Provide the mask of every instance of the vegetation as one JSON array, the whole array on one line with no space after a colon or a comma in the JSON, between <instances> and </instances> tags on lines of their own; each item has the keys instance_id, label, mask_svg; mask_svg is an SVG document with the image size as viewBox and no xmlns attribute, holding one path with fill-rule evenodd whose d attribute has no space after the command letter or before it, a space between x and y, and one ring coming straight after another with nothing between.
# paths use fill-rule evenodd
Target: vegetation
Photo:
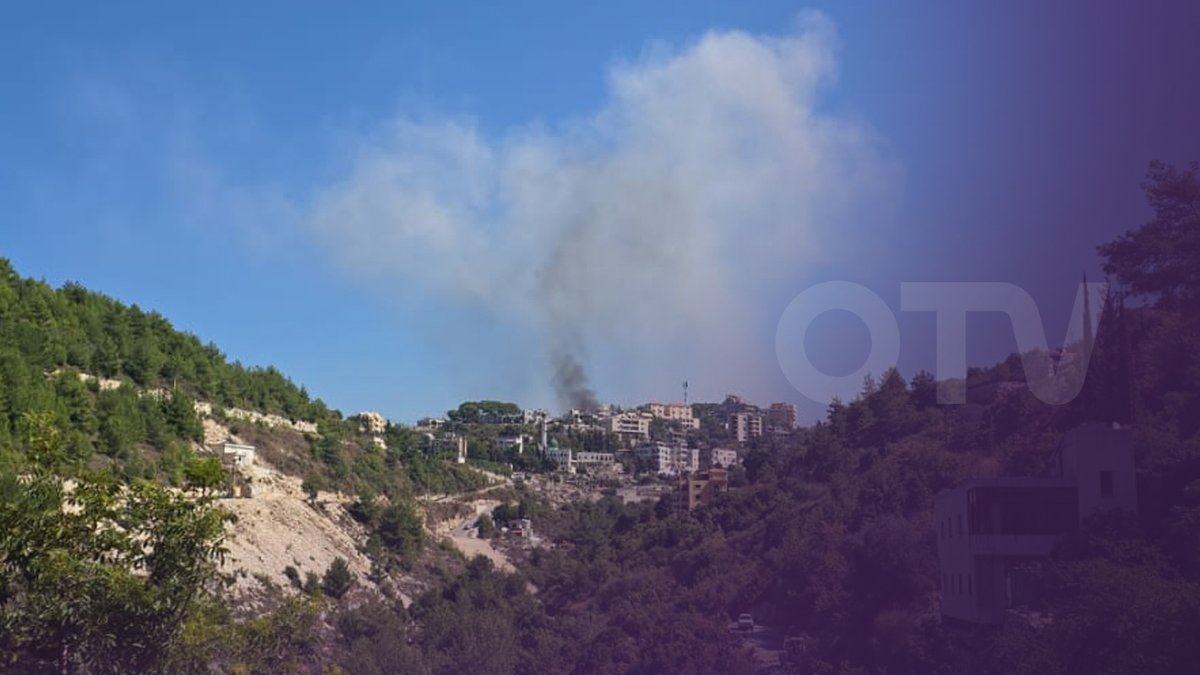
<instances>
[{"instance_id":1,"label":"vegetation","mask_svg":"<svg viewBox=\"0 0 1200 675\"><path fill-rule=\"evenodd\" d=\"M212 394L186 378L169 396L141 396L132 386L106 392L53 369L71 367L71 341L60 341L67 356L26 367L28 346L5 322L2 343L19 368L0 360L0 375L17 385L2 389L5 438L0 443L0 652L9 668L24 671L280 672L557 673L751 673L752 658L728 624L742 612L785 635L810 637L807 670L816 673L1189 673L1200 653L1200 518L1200 268L1195 259L1200 222L1200 170L1154 165L1145 184L1155 218L1099 250L1120 288L1107 296L1083 393L1068 406L1047 406L1021 387L966 406L936 406L934 378L922 372L907 380L894 369L869 379L856 399L831 403L823 422L790 436L765 438L745 456L737 488L693 513L679 510L673 500L627 505L612 497L552 509L523 489L480 520L481 530L527 516L554 546L531 549L510 575L481 558L442 567L442 578L406 609L393 599L343 600L354 580L343 560L319 575L287 572L304 591L258 617L240 621L209 593L223 515L211 508L212 471L175 444L196 433L180 397ZM1041 585L1044 623L1016 620L993 630L974 630L939 620L933 496L972 475L1047 475L1055 446L1066 431L1088 420L1134 424L1140 501L1138 515L1099 514L1063 542L1033 578ZM395 426L385 432L386 449L373 446L335 415L324 417L300 475L356 489L351 513L371 531L370 553L383 571L438 551L424 545L424 520L407 495L468 487L478 474L425 456L417 433ZM1015 356L995 366L970 370L966 387L1021 378L1021 358ZM506 403L479 402L458 410L463 431L507 413ZM163 366L127 370L117 344L119 374L142 388L164 383ZM9 280L25 297L0 309L28 317L38 284ZM93 467L88 447L117 448L108 469ZM143 479L143 475L195 488L188 498ZM707 423L700 431L717 439L725 431Z\"/></svg>"},{"instance_id":2,"label":"vegetation","mask_svg":"<svg viewBox=\"0 0 1200 675\"><path fill-rule=\"evenodd\" d=\"M53 415L24 413L21 420L27 459L20 475L10 469L0 472L0 658L5 668L21 671L139 672L162 666L171 656L182 629L205 599L223 550L220 545L227 516L213 507L207 496L181 496L145 480L122 485L106 473L77 473L69 483L60 470L67 460Z\"/></svg>"}]
</instances>

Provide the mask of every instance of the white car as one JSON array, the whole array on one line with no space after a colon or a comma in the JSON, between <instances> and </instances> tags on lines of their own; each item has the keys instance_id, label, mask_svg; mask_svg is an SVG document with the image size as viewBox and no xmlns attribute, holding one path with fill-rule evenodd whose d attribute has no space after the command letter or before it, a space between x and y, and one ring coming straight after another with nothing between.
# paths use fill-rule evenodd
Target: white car
<instances>
[{"instance_id":1,"label":"white car","mask_svg":"<svg viewBox=\"0 0 1200 675\"><path fill-rule=\"evenodd\" d=\"M752 631L754 627L754 623L752 615L747 613L743 613L738 616L737 623L737 628L742 631Z\"/></svg>"}]
</instances>

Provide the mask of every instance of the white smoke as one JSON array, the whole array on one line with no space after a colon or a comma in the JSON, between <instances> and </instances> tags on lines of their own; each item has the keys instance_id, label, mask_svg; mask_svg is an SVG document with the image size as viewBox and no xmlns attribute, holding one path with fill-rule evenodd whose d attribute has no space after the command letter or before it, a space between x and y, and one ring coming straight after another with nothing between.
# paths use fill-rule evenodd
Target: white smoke
<instances>
[{"instance_id":1,"label":"white smoke","mask_svg":"<svg viewBox=\"0 0 1200 675\"><path fill-rule=\"evenodd\" d=\"M345 267L373 281L415 283L455 301L479 303L501 316L538 326L555 382L597 350L620 358L623 369L636 374L629 396L672 394L685 376L710 383L711 393L753 392L767 359L773 367L773 352L757 346L763 294L794 277L797 267L818 257L846 205L875 192L888 172L869 130L858 123L818 111L816 96L834 75L834 34L820 15L805 14L790 35L773 37L734 31L710 32L679 49L661 49L609 70L607 103L593 116L552 127L515 128L498 138L487 138L470 119L392 120L371 134L355 152L352 168L344 179L316 194L311 224ZM558 392L566 405L587 393L585 377L580 390Z\"/></svg>"}]
</instances>

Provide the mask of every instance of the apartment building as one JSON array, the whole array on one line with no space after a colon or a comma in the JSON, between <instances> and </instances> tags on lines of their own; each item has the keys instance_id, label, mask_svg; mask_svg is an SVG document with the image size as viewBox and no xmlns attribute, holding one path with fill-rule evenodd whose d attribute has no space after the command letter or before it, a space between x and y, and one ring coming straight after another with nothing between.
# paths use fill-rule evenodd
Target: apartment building
<instances>
[{"instance_id":1,"label":"apartment building","mask_svg":"<svg viewBox=\"0 0 1200 675\"><path fill-rule=\"evenodd\" d=\"M639 446L634 451L634 456L640 460L649 461L654 468L655 472L661 475L671 476L696 472L699 468L700 451L694 448L678 447L659 442Z\"/></svg>"},{"instance_id":2,"label":"apartment building","mask_svg":"<svg viewBox=\"0 0 1200 675\"><path fill-rule=\"evenodd\" d=\"M690 405L679 403L666 403L650 402L646 407L652 417L680 422L686 428L699 429L699 419L693 416L693 411Z\"/></svg>"},{"instance_id":3,"label":"apartment building","mask_svg":"<svg viewBox=\"0 0 1200 675\"><path fill-rule=\"evenodd\" d=\"M650 434L650 424L653 418L650 414L629 411L613 415L605 420L605 430L620 435L623 439L642 440L648 439Z\"/></svg>"},{"instance_id":4,"label":"apartment building","mask_svg":"<svg viewBox=\"0 0 1200 675\"><path fill-rule=\"evenodd\" d=\"M728 491L728 475L726 470L721 468L714 468L701 473L682 479L677 483L676 492L677 505L690 511L700 506L709 504L720 495Z\"/></svg>"},{"instance_id":5,"label":"apartment building","mask_svg":"<svg viewBox=\"0 0 1200 675\"><path fill-rule=\"evenodd\" d=\"M792 432L796 428L797 420L797 413L794 404L783 402L775 402L769 406L766 417L768 430L768 433L775 434L787 434Z\"/></svg>"},{"instance_id":6,"label":"apartment building","mask_svg":"<svg viewBox=\"0 0 1200 675\"><path fill-rule=\"evenodd\" d=\"M731 415L729 420L730 430L737 442L742 443L747 443L752 439L762 436L763 430L763 418L760 414L752 412L739 412Z\"/></svg>"},{"instance_id":7,"label":"apartment building","mask_svg":"<svg viewBox=\"0 0 1200 675\"><path fill-rule=\"evenodd\" d=\"M1036 601L1038 590L1028 583L1027 568L1044 560L1062 536L1077 531L1082 520L1095 513L1108 510L1137 511L1136 477L1131 429L1089 423L1067 433L1057 449L1055 476L1046 478L1005 478L973 479L938 495L934 500L943 616L974 623L1000 623L1007 611Z\"/></svg>"},{"instance_id":8,"label":"apartment building","mask_svg":"<svg viewBox=\"0 0 1200 675\"><path fill-rule=\"evenodd\" d=\"M703 468L711 468L715 467L726 468L739 464L740 462L737 452L735 450L723 448L707 448L700 451L700 463Z\"/></svg>"}]
</instances>

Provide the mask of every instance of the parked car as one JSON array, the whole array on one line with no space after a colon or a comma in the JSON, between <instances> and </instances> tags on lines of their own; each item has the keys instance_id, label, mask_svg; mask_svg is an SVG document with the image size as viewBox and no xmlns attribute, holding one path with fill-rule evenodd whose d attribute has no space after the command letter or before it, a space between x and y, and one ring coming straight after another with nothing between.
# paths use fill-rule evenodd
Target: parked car
<instances>
[{"instance_id":1,"label":"parked car","mask_svg":"<svg viewBox=\"0 0 1200 675\"><path fill-rule=\"evenodd\" d=\"M742 631L752 631L754 627L754 623L752 615L747 613L743 613L738 616L737 623L737 628Z\"/></svg>"}]
</instances>

